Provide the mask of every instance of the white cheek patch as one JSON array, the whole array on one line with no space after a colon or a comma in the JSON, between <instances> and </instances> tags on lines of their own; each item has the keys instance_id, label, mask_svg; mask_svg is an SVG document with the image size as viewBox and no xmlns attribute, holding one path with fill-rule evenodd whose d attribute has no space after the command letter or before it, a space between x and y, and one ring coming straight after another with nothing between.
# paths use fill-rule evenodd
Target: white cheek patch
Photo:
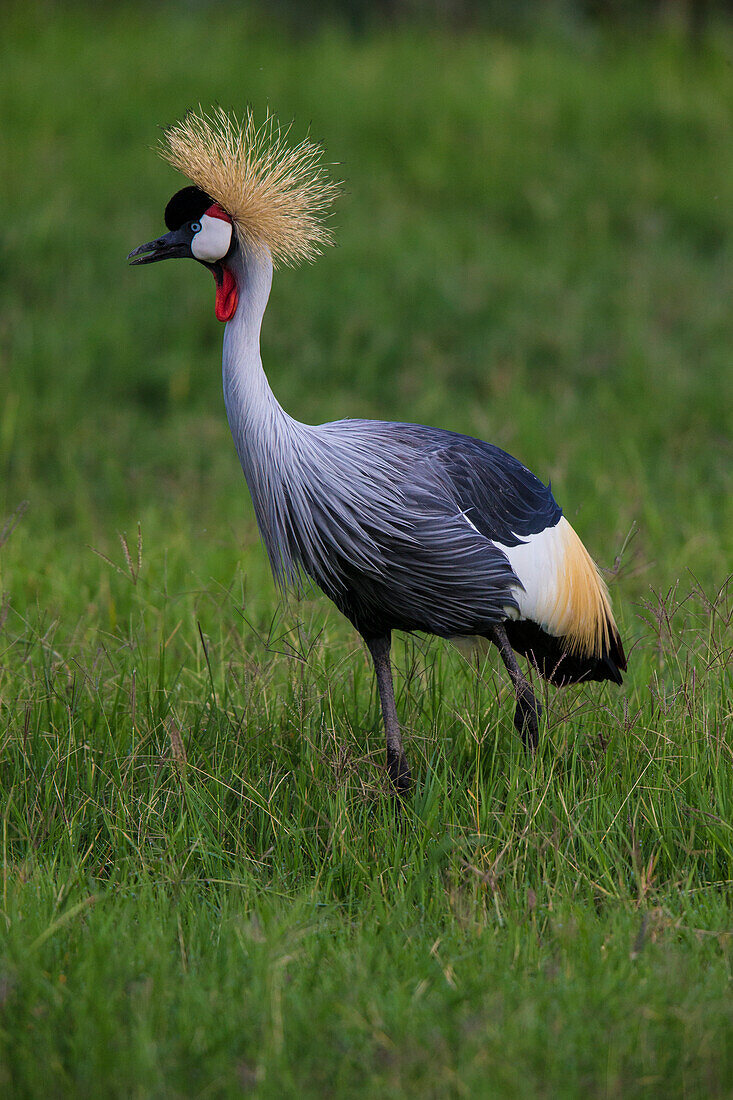
<instances>
[{"instance_id":1,"label":"white cheek patch","mask_svg":"<svg viewBox=\"0 0 733 1100\"><path fill-rule=\"evenodd\" d=\"M204 214L200 219L201 229L193 238L191 245L192 253L196 259L207 262L214 262L223 258L229 250L232 236L232 224L220 218Z\"/></svg>"}]
</instances>

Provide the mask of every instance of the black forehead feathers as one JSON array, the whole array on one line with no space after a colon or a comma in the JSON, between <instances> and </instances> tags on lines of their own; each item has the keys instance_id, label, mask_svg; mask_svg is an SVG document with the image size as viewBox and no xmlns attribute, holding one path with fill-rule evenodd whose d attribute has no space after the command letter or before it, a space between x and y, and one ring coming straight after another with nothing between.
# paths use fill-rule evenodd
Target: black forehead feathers
<instances>
[{"instance_id":1,"label":"black forehead feathers","mask_svg":"<svg viewBox=\"0 0 733 1100\"><path fill-rule=\"evenodd\" d=\"M167 228L172 231L178 229L189 221L198 220L214 202L202 189L192 185L179 190L170 200L165 209L164 218Z\"/></svg>"}]
</instances>

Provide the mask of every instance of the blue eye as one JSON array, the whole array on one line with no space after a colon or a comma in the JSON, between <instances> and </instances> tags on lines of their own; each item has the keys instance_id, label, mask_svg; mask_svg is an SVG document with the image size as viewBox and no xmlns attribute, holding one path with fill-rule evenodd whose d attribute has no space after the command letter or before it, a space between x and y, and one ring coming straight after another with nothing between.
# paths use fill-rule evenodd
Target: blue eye
<instances>
[{"instance_id":1,"label":"blue eye","mask_svg":"<svg viewBox=\"0 0 733 1100\"><path fill-rule=\"evenodd\" d=\"M202 227L199 221L192 222L190 227L192 232L195 234L199 232Z\"/></svg>"}]
</instances>

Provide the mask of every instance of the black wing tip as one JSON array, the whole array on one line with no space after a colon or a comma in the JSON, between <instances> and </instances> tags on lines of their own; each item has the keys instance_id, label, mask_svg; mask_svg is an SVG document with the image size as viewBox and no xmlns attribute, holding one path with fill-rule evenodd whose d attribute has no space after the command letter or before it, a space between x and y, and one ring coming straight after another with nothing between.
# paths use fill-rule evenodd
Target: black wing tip
<instances>
[{"instance_id":1,"label":"black wing tip","mask_svg":"<svg viewBox=\"0 0 733 1100\"><path fill-rule=\"evenodd\" d=\"M627 670L627 663L620 637L615 627L611 628L608 646L600 657L587 657L567 652L563 638L555 637L530 620L517 620L504 623L508 639L513 648L536 666L542 676L556 687L580 683L609 681L621 686L623 679L622 673Z\"/></svg>"},{"instance_id":2,"label":"black wing tip","mask_svg":"<svg viewBox=\"0 0 733 1100\"><path fill-rule=\"evenodd\" d=\"M620 684L622 681L621 673L627 671L627 659L619 633L614 624L610 622L609 626L610 630L609 647L603 655L603 659L609 666L615 670L617 679L614 681Z\"/></svg>"},{"instance_id":3,"label":"black wing tip","mask_svg":"<svg viewBox=\"0 0 733 1100\"><path fill-rule=\"evenodd\" d=\"M604 657L597 663L606 674L593 677L588 677L589 679L604 680L608 680L618 685L623 684L623 677L622 673L626 668L618 665L611 659L609 655L604 655Z\"/></svg>"}]
</instances>

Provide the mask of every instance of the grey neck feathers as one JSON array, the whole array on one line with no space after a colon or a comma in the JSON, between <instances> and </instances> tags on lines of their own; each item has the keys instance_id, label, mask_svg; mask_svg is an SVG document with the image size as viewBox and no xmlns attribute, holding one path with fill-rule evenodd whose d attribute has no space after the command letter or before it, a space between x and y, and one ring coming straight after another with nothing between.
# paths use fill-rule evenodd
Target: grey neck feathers
<instances>
[{"instance_id":1,"label":"grey neck feathers","mask_svg":"<svg viewBox=\"0 0 733 1100\"><path fill-rule=\"evenodd\" d=\"M397 474L403 455L390 453L394 426L355 420L315 426L304 425L287 415L274 396L261 365L259 334L272 283L272 264L268 254L248 252L240 246L232 266L239 290L239 305L224 334L223 383L227 415L239 458L251 493L257 521L276 578L281 584L297 581L302 570L332 595L344 587L343 566L380 576L387 566L379 545L385 539L406 538L411 524L403 519L404 503Z\"/></svg>"},{"instance_id":2,"label":"grey neck feathers","mask_svg":"<svg viewBox=\"0 0 733 1100\"><path fill-rule=\"evenodd\" d=\"M259 527L276 577L281 581L293 579L298 567L286 537L287 490L286 481L293 462L293 437L301 426L287 416L272 392L263 369L260 353L260 330L272 283L272 261L267 253L249 251L241 244L232 263L232 270L238 285L239 301L235 316L226 324L223 351L223 384L226 412L236 448L251 494Z\"/></svg>"},{"instance_id":3,"label":"grey neck feathers","mask_svg":"<svg viewBox=\"0 0 733 1100\"><path fill-rule=\"evenodd\" d=\"M251 253L240 247L237 252L232 267L239 293L238 307L234 316L225 329L223 351L223 381L225 402L230 426L240 458L251 442L250 433L273 417L284 414L269 386L260 358L260 330L272 283L272 264L268 255Z\"/></svg>"}]
</instances>

